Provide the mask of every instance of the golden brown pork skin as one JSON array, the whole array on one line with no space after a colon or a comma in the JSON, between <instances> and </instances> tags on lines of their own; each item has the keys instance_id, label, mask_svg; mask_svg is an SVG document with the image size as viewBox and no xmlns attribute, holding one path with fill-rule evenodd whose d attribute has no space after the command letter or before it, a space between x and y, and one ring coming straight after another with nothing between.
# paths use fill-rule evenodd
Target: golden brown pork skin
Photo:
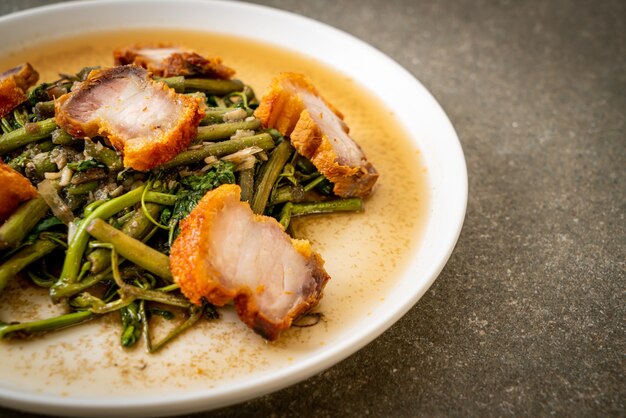
<instances>
[{"instance_id":1,"label":"golden brown pork skin","mask_svg":"<svg viewBox=\"0 0 626 418\"><path fill-rule=\"evenodd\" d=\"M206 194L187 218L181 222L181 232L173 244L170 257L170 264L174 278L184 294L194 303L199 304L203 298L216 306L222 306L233 300L240 319L256 332L269 340L275 340L282 332L290 327L294 319L310 310L321 299L324 286L330 278L324 269L322 259L311 247L309 241L290 238L274 218L253 214L247 202L240 202L240 186L224 184Z\"/></svg>"}]
</instances>

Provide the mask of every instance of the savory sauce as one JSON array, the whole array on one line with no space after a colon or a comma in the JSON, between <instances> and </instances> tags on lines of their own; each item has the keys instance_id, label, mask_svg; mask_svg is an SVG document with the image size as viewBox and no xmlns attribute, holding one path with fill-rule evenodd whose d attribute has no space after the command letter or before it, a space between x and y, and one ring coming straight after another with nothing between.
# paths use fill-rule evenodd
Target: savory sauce
<instances>
[{"instance_id":1,"label":"savory sauce","mask_svg":"<svg viewBox=\"0 0 626 418\"><path fill-rule=\"evenodd\" d=\"M275 343L267 343L240 323L230 308L222 309L222 319L193 328L156 355L145 354L140 342L136 349L124 350L119 345L119 317L113 314L94 322L27 341L1 342L0 374L3 386L65 396L93 396L107 394L119 397L164 393L188 392L249 380L253 376L277 370L294 363L343 338L378 307L406 268L409 258L415 253L428 212L428 191L425 171L418 152L390 110L378 103L375 96L349 78L304 55L244 39L198 32L162 30L127 30L120 32L95 34L30 47L1 58L4 69L28 61L41 73L40 81L54 81L59 73L74 73L86 66L111 66L113 49L131 44L171 43L186 46L202 54L222 57L226 65L237 70L236 77L251 85L260 98L273 75L285 70L306 73L322 94L342 112L354 138L380 173L380 178L362 213L320 216L294 220L294 229L299 237L307 237L326 262L326 268L332 278L326 288L324 297L316 310L324 314L324 320L315 327L290 329ZM28 290L16 279L0 297L0 319L5 321L34 319L60 310L48 301L42 292Z\"/></svg>"}]
</instances>

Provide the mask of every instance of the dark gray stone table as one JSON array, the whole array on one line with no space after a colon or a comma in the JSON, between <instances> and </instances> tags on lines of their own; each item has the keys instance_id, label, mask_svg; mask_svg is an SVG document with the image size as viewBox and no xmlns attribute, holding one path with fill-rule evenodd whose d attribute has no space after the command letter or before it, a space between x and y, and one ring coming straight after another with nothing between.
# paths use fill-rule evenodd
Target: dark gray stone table
<instances>
[{"instance_id":1,"label":"dark gray stone table","mask_svg":"<svg viewBox=\"0 0 626 418\"><path fill-rule=\"evenodd\" d=\"M193 417L272 416L550 416L626 416L626 328L626 216L626 2L622 0L487 1L357 0L326 1L268 0L259 2L291 11L331 24L374 45L406 67L436 96L456 127L467 158L470 183L470 197L464 229L450 261L431 289L402 320L361 351L320 375L282 391L249 402ZM54 2L43 0L1 0L0 14ZM33 416L0 408L0 415L8 418Z\"/></svg>"}]
</instances>

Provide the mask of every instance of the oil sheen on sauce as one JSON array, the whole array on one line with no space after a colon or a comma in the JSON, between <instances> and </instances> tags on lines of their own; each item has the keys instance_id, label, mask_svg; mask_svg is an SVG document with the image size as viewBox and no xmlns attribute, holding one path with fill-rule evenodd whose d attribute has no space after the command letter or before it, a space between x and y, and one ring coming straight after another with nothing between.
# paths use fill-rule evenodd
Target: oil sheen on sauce
<instances>
[{"instance_id":1,"label":"oil sheen on sauce","mask_svg":"<svg viewBox=\"0 0 626 418\"><path fill-rule=\"evenodd\" d=\"M326 261L326 268L331 276L321 303L316 310L324 314L324 319L317 326L289 330L275 343L267 343L238 322L230 308L222 309L222 319L192 329L155 355L145 354L140 342L135 350L124 350L119 345L119 317L114 313L105 318L70 329L25 341L0 342L3 359L0 365L1 386L59 396L96 397L111 395L118 398L194 392L250 380L255 376L275 371L309 357L326 346L338 342L371 316L406 268L409 258L418 254L419 240L427 216L428 196L425 168L416 149L393 115L393 110L384 108L372 94L349 78L303 55L245 39L197 32L162 30L127 30L122 32L95 34L32 46L2 57L3 70L28 60L40 73L40 81L54 81L59 73L73 73L86 66L111 66L113 49L132 44L151 44L166 43L186 46L202 54L222 57L225 64L237 70L236 77L251 85L260 98L273 75L283 71L294 71L307 74L325 97L344 113L351 134L380 173L380 178L362 213L321 216L295 220L296 235L309 239ZM30 320L59 312L61 308L51 304L47 298L15 279L0 297L0 321Z\"/></svg>"}]
</instances>

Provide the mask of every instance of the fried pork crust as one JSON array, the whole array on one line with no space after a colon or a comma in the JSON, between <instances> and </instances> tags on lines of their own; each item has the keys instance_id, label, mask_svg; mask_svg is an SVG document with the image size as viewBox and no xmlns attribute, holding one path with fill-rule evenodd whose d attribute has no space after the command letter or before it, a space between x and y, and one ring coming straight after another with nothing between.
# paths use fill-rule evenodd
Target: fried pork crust
<instances>
[{"instance_id":1,"label":"fried pork crust","mask_svg":"<svg viewBox=\"0 0 626 418\"><path fill-rule=\"evenodd\" d=\"M255 112L255 116L260 119L265 127L278 129L283 135L290 136L292 144L300 154L310 159L315 166L334 184L334 194L345 197L357 196L362 197L369 195L378 178L378 173L365 156L358 144L348 135L349 129L343 120L343 115L319 94L308 78L301 74L293 73L282 73L273 79L269 88Z\"/></svg>"},{"instance_id":2,"label":"fried pork crust","mask_svg":"<svg viewBox=\"0 0 626 418\"><path fill-rule=\"evenodd\" d=\"M186 219L181 222L181 232L173 244L170 257L170 265L175 280L183 292L193 303L198 304L204 299L217 306L222 306L233 300L240 319L257 333L269 340L276 340L281 332L290 327L294 319L310 310L321 299L324 286L330 278L323 267L324 261L311 247L309 241L292 239L282 229L276 220L270 217L253 214L247 202L240 202L240 186L226 184L207 193Z\"/></svg>"},{"instance_id":3,"label":"fried pork crust","mask_svg":"<svg viewBox=\"0 0 626 418\"><path fill-rule=\"evenodd\" d=\"M39 75L28 62L20 65L0 74L0 117L4 117L27 99L26 91L38 81Z\"/></svg>"},{"instance_id":4,"label":"fried pork crust","mask_svg":"<svg viewBox=\"0 0 626 418\"><path fill-rule=\"evenodd\" d=\"M115 50L113 54L115 65L121 65L134 64L147 69L154 75L166 77L179 76L195 76L208 78L229 79L235 74L234 70L224 65L220 57L204 57L194 52L185 50L181 48L164 45L158 45L156 46L134 46Z\"/></svg>"},{"instance_id":5,"label":"fried pork crust","mask_svg":"<svg viewBox=\"0 0 626 418\"><path fill-rule=\"evenodd\" d=\"M0 158L0 224L6 220L19 206L23 202L36 197L38 193L29 180L16 171L7 164L3 163Z\"/></svg>"},{"instance_id":6,"label":"fried pork crust","mask_svg":"<svg viewBox=\"0 0 626 418\"><path fill-rule=\"evenodd\" d=\"M148 170L166 162L188 147L197 132L197 127L204 115L204 108L199 99L178 94L163 83L151 80L146 70L138 66L130 65L92 71L87 79L71 92L62 96L55 101L56 122L72 136L82 137L105 136L115 148L123 153L124 166L139 170Z\"/></svg>"}]
</instances>

